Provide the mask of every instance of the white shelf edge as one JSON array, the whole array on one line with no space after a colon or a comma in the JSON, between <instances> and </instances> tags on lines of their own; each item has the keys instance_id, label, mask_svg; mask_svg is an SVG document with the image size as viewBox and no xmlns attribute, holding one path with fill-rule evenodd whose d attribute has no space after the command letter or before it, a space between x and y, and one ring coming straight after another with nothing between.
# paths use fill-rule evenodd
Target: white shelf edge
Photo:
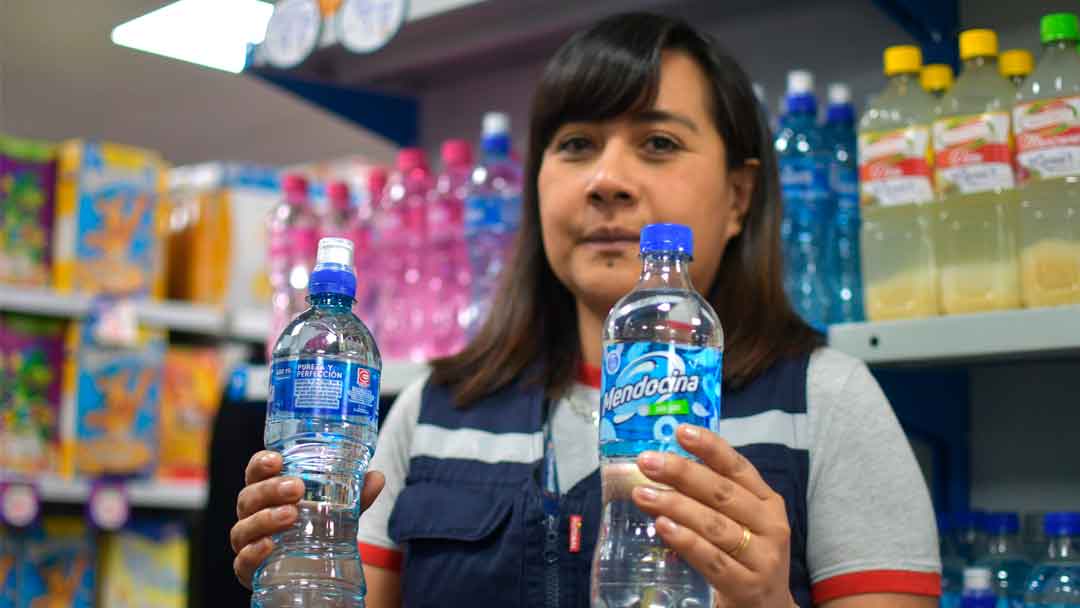
<instances>
[{"instance_id":1,"label":"white shelf edge","mask_svg":"<svg viewBox=\"0 0 1080 608\"><path fill-rule=\"evenodd\" d=\"M12 312L59 317L80 317L86 314L89 309L89 297L77 294L61 294L53 290L49 289L2 284L0 288L0 310Z\"/></svg>"},{"instance_id":2,"label":"white shelf edge","mask_svg":"<svg viewBox=\"0 0 1080 608\"><path fill-rule=\"evenodd\" d=\"M829 329L829 346L872 364L940 363L1050 356L1065 353L1080 353L1080 305L1049 308L1017 310L905 320L833 325Z\"/></svg>"},{"instance_id":3,"label":"white shelf edge","mask_svg":"<svg viewBox=\"0 0 1080 608\"><path fill-rule=\"evenodd\" d=\"M142 507L185 510L197 510L205 507L207 498L207 484L203 481L156 481L134 480L125 483L131 505L135 507ZM87 501L90 490L90 481L83 479L66 479L51 475L36 477L30 480L38 489L42 501L48 503L64 503L79 504Z\"/></svg>"},{"instance_id":4,"label":"white shelf edge","mask_svg":"<svg viewBox=\"0 0 1080 608\"><path fill-rule=\"evenodd\" d=\"M252 308L234 309L229 316L228 329L229 335L238 339L255 342L265 343L270 325L270 310Z\"/></svg>"}]
</instances>

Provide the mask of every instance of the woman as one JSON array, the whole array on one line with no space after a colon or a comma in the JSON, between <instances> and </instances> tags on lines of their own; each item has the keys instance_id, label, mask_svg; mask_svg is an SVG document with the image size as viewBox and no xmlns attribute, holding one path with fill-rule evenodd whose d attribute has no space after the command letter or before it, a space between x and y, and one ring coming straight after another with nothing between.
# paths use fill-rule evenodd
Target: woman
<instances>
[{"instance_id":1,"label":"woman","mask_svg":"<svg viewBox=\"0 0 1080 608\"><path fill-rule=\"evenodd\" d=\"M701 464L671 454L645 453L637 461L644 474L674 491L633 490L635 504L653 516L661 538L709 580L722 607L934 607L940 584L935 530L925 484L887 401L863 364L832 351L793 313L782 291L776 168L748 79L733 59L683 21L634 13L610 18L571 38L551 60L534 95L522 227L514 259L484 329L461 355L435 362L431 377L403 392L385 423L366 486L360 538L368 585L368 606L425 605L588 605L588 571L601 514L596 431L590 416L597 405L602 323L614 302L634 286L639 272L638 233L646 223L671 222L692 226L695 244L692 281L716 308L726 333L722 437L683 425L677 439ZM300 485L280 477L280 456L263 452L251 458L232 536L237 574L245 584L272 546L269 536L294 522ZM551 481L541 471L544 458L553 457L559 510L549 536L541 497ZM553 448L547 451L540 430L550 423Z\"/></svg>"}]
</instances>

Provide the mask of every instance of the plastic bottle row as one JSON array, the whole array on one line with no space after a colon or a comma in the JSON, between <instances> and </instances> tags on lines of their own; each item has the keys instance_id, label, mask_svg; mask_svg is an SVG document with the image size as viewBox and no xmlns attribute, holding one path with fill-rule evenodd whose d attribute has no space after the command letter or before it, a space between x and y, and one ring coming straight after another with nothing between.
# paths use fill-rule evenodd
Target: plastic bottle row
<instances>
[{"instance_id":1,"label":"plastic bottle row","mask_svg":"<svg viewBox=\"0 0 1080 608\"><path fill-rule=\"evenodd\" d=\"M294 315L307 308L308 272L313 265L317 240L328 235L349 238L355 245L354 264L358 278L356 313L373 329L385 358L421 361L458 352L486 317L497 281L517 231L521 191L521 167L511 156L509 121L504 114L492 113L485 116L480 163L474 164L471 144L462 140L446 141L442 147L442 171L434 174L422 149L402 149L394 171L372 170L367 179L368 193L354 200L344 182L330 182L325 189L327 202L321 215L314 212L307 180L299 175L285 175L282 181L283 198L268 220L269 245L268 262L273 299L270 344Z\"/></svg>"},{"instance_id":2,"label":"plastic bottle row","mask_svg":"<svg viewBox=\"0 0 1080 608\"><path fill-rule=\"evenodd\" d=\"M1080 34L1075 14L1058 13L1045 16L1041 23L1042 54L1034 71L1017 87L999 72L996 33L982 28L960 34L960 55L965 65L955 84L939 100L920 87L921 52L914 46L895 46L885 50L885 73L890 82L862 116L859 129L862 264L867 318L879 320L1080 303L1080 59L1076 49Z\"/></svg>"},{"instance_id":3,"label":"plastic bottle row","mask_svg":"<svg viewBox=\"0 0 1080 608\"><path fill-rule=\"evenodd\" d=\"M1059 512L1025 516L1023 536L1018 513L985 513L969 512L939 517L940 542L943 571L942 608L982 608L1051 608L1080 605L1080 565L1076 553L1080 546L1080 512Z\"/></svg>"}]
</instances>

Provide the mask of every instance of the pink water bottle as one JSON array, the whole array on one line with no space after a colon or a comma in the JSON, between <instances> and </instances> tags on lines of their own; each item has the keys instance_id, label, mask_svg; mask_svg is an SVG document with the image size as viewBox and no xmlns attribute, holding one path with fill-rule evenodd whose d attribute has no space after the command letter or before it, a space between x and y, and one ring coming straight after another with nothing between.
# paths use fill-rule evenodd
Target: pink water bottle
<instances>
[{"instance_id":1,"label":"pink water bottle","mask_svg":"<svg viewBox=\"0 0 1080 608\"><path fill-rule=\"evenodd\" d=\"M328 237L351 238L347 231L355 214L348 185L343 181L335 180L329 182L326 186L326 207L319 217L319 239Z\"/></svg>"},{"instance_id":2,"label":"pink water bottle","mask_svg":"<svg viewBox=\"0 0 1080 608\"><path fill-rule=\"evenodd\" d=\"M397 161L397 170L390 178L376 218L376 246L380 256L385 262L379 271L385 273L385 279L380 283L376 317L379 330L378 339L384 358L423 361L428 358L428 347L426 311L431 310L423 278L427 230L426 201L433 186L433 181L424 152L415 148L407 148L400 151Z\"/></svg>"},{"instance_id":3,"label":"pink water bottle","mask_svg":"<svg viewBox=\"0 0 1080 608\"><path fill-rule=\"evenodd\" d=\"M384 169L376 167L368 172L365 193L358 200L357 207L347 228L348 237L354 242L354 265L357 275L357 285L355 313L369 328L377 336L376 307L377 286L382 279L380 272L380 257L373 252L374 215L387 181L387 173Z\"/></svg>"},{"instance_id":4,"label":"pink water bottle","mask_svg":"<svg viewBox=\"0 0 1080 608\"><path fill-rule=\"evenodd\" d=\"M444 143L441 151L443 170L438 177L428 207L429 251L427 268L428 302L431 306L428 316L428 334L431 346L428 353L432 357L442 357L457 353L465 346L466 334L463 323L471 298L471 275L464 229L464 200L467 195L473 162L472 147L465 140L449 140Z\"/></svg>"},{"instance_id":5,"label":"pink water bottle","mask_svg":"<svg viewBox=\"0 0 1080 608\"><path fill-rule=\"evenodd\" d=\"M269 248L268 262L272 292L271 313L271 325L268 336L268 350L294 315L306 309L306 301L309 271L314 266L317 244L317 220L310 206L307 179L300 174L287 174L282 179L282 198L272 211L267 224Z\"/></svg>"}]
</instances>

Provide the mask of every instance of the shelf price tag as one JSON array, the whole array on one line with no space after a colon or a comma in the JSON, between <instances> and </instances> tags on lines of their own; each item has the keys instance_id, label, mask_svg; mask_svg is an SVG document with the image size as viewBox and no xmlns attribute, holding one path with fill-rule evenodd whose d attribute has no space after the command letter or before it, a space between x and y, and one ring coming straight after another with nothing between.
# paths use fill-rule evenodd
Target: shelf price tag
<instances>
[{"instance_id":1,"label":"shelf price tag","mask_svg":"<svg viewBox=\"0 0 1080 608\"><path fill-rule=\"evenodd\" d=\"M115 531L124 526L130 517L130 504L126 488L123 484L115 481L98 480L92 483L87 505L88 518L95 527L108 531Z\"/></svg>"},{"instance_id":2,"label":"shelf price tag","mask_svg":"<svg viewBox=\"0 0 1080 608\"><path fill-rule=\"evenodd\" d=\"M0 484L0 520L13 527L22 528L30 525L36 520L40 511L40 497L37 489L33 484L20 482L13 482Z\"/></svg>"}]
</instances>

